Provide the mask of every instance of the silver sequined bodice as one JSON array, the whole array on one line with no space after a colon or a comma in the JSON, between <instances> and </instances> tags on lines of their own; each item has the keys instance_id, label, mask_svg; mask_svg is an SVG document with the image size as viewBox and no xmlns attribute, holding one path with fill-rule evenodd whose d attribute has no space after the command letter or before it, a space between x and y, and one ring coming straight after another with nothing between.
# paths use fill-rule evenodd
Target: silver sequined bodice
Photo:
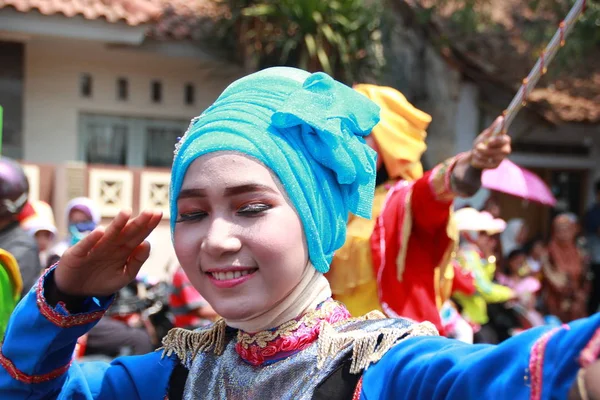
<instances>
[{"instance_id":1,"label":"silver sequined bodice","mask_svg":"<svg viewBox=\"0 0 600 400\"><path fill-rule=\"evenodd\" d=\"M314 343L306 349L287 358L270 365L255 367L244 362L235 351L236 339L235 333L228 331L227 344L223 354L219 356L212 353L199 353L189 367L190 372L186 384L183 398L187 400L213 399L242 400L266 400L270 399L285 400L311 400L316 387L352 355L352 347L345 348L335 356L329 358L321 369L317 369L317 342ZM355 330L374 331L384 328L406 328L412 324L406 320L398 319L383 319L379 320L352 321L335 329L341 333Z\"/></svg>"}]
</instances>

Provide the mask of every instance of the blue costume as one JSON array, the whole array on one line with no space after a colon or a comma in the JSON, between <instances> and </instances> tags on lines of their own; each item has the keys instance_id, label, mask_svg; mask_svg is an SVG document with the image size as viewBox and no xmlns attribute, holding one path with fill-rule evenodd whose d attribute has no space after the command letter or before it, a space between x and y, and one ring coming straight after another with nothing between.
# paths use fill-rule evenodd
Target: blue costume
<instances>
[{"instance_id":1,"label":"blue costume","mask_svg":"<svg viewBox=\"0 0 600 400\"><path fill-rule=\"evenodd\" d=\"M399 341L379 360L362 373L361 399L447 399L458 398L462 400L488 398L535 399L564 399L581 365L594 358L600 349L600 314L588 319L577 321L557 329L541 328L532 329L499 345L471 345L441 337L412 337ZM100 362L70 363L77 338L93 327L111 300L89 301L89 312L71 315L59 305L53 308L44 303L43 292L34 288L18 306L9 327L0 355L0 399L118 399L163 400L167 397L172 371L181 362L176 354L163 357L162 350L142 356L128 356L117 359L110 364ZM220 356L212 356L202 367L213 374L210 379L196 383L200 390L221 385L220 373L234 378L244 367L255 371L271 369L268 377L290 374L290 364L283 360L267 366L244 366L226 352ZM275 383L282 388L279 396L283 399L310 398L291 391L294 381L314 376L315 368L291 369L293 380L280 381L266 380L254 388L255 396L226 398L269 398L267 389ZM315 351L318 346L316 342L307 348L290 356L292 360L308 356L303 362L316 365ZM238 364L239 370L218 368L219 357ZM408 326L407 321L383 319L387 326ZM320 381L312 382L305 389L311 394ZM193 398L225 398L199 395ZM52 280L52 271L44 279ZM232 378L228 385L236 383Z\"/></svg>"},{"instance_id":2,"label":"blue costume","mask_svg":"<svg viewBox=\"0 0 600 400\"><path fill-rule=\"evenodd\" d=\"M8 399L228 399L448 399L512 398L517 399L565 398L579 370L593 362L600 351L600 315L555 329L535 328L496 346L470 345L439 337L432 323L414 323L406 319L387 319L378 311L353 319L343 305L328 299L294 319L265 331L248 333L228 327L224 319L197 332L174 328L163 341L164 349L142 356L121 357L110 364L100 362L80 363L71 361L77 338L89 331L110 305L112 298L86 298L77 305L78 313L72 314L63 302L51 303L55 270L50 268L14 310L0 352L0 399ZM171 216L177 216L177 197L188 166L200 155L217 151L238 151L259 160L277 175L302 221L311 263L319 273L326 272L334 251L344 243L347 212L368 217L373 194L375 171L374 154L362 140L378 121L377 107L365 97L320 73L312 75L290 68L276 68L255 73L232 84L206 112L194 120L176 150L171 188Z\"/></svg>"}]
</instances>

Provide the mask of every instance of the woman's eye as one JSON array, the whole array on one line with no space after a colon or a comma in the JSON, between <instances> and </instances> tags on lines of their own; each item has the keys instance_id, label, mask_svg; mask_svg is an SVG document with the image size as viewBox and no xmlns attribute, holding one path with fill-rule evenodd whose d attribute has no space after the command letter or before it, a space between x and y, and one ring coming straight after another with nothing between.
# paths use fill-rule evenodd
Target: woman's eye
<instances>
[{"instance_id":1,"label":"woman's eye","mask_svg":"<svg viewBox=\"0 0 600 400\"><path fill-rule=\"evenodd\" d=\"M201 219L207 215L207 213L206 212L202 212L198 211L200 212L181 213L176 221L177 222L183 222L196 221Z\"/></svg>"},{"instance_id":2,"label":"woman's eye","mask_svg":"<svg viewBox=\"0 0 600 400\"><path fill-rule=\"evenodd\" d=\"M255 215L268 210L272 208L272 206L270 205L259 203L256 203L252 204L248 204L239 208L238 210L238 214L249 215Z\"/></svg>"}]
</instances>

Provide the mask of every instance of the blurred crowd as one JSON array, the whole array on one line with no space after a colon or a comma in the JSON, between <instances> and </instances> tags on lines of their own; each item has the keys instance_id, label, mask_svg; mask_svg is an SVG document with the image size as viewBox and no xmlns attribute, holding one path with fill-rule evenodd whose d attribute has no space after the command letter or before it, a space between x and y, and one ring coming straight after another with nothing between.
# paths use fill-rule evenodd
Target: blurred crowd
<instances>
[{"instance_id":1,"label":"blurred crowd","mask_svg":"<svg viewBox=\"0 0 600 400\"><path fill-rule=\"evenodd\" d=\"M452 260L454 273L452 297L442 308L442 317L446 328L450 335L467 342L498 343L528 328L547 324L558 325L596 313L600 304L600 180L595 184L596 202L585 214L581 220L573 213L560 213L553 218L548 237L530 235L531 230L523 219L512 219L506 222L500 218L501 212L499 205L493 198L489 198L481 211L466 207L458 210L455 215L460 233L460 245Z\"/></svg>"}]
</instances>

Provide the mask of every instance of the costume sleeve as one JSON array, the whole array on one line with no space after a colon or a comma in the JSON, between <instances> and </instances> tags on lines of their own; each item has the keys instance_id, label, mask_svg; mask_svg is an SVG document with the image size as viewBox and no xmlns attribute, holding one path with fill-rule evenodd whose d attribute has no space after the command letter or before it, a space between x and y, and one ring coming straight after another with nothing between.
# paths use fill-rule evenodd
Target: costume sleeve
<instances>
[{"instance_id":1,"label":"costume sleeve","mask_svg":"<svg viewBox=\"0 0 600 400\"><path fill-rule=\"evenodd\" d=\"M387 399L430 399L434 400L449 399L473 400L498 398L517 399L565 399L579 369L590 365L597 357L600 350L600 313L592 317L555 328L540 327L529 330L498 345L471 345L440 337L417 337L404 340L394 347L376 364L370 367L363 375L361 400Z\"/></svg>"},{"instance_id":2,"label":"costume sleeve","mask_svg":"<svg viewBox=\"0 0 600 400\"><path fill-rule=\"evenodd\" d=\"M424 231L433 236L438 231L442 229L445 231L449 220L452 203L456 195L451 188L450 180L453 167L461 156L460 155L447 160L442 163L437 165L432 171L428 172L414 183L411 204L413 220L413 229Z\"/></svg>"},{"instance_id":3,"label":"costume sleeve","mask_svg":"<svg viewBox=\"0 0 600 400\"><path fill-rule=\"evenodd\" d=\"M466 295L472 295L476 293L475 281L474 276L470 271L466 271L462 269L455 259L451 264L454 271L454 277L452 283L452 293L460 292Z\"/></svg>"},{"instance_id":4,"label":"costume sleeve","mask_svg":"<svg viewBox=\"0 0 600 400\"><path fill-rule=\"evenodd\" d=\"M61 302L53 308L44 298L44 288L53 283L54 269L50 269L18 305L11 317L0 351L0 396L3 400L14 399L105 399L116 398L139 399L144 398L162 400L165 396L170 374L165 372L173 361L169 359L160 362L160 352L138 357L124 357L115 361L111 364L98 362L90 363L73 363L72 358L77 338L90 330L102 316L113 298L87 299L85 305L86 312L71 314ZM130 366L137 363L144 365L136 368L151 376L151 381ZM142 396L142 390L147 387L160 388ZM154 363L147 360L154 357Z\"/></svg>"},{"instance_id":5,"label":"costume sleeve","mask_svg":"<svg viewBox=\"0 0 600 400\"><path fill-rule=\"evenodd\" d=\"M510 288L490 281L483 271L479 270L474 270L475 282L475 286L477 291L487 303L502 303L514 298L514 291Z\"/></svg>"}]
</instances>

